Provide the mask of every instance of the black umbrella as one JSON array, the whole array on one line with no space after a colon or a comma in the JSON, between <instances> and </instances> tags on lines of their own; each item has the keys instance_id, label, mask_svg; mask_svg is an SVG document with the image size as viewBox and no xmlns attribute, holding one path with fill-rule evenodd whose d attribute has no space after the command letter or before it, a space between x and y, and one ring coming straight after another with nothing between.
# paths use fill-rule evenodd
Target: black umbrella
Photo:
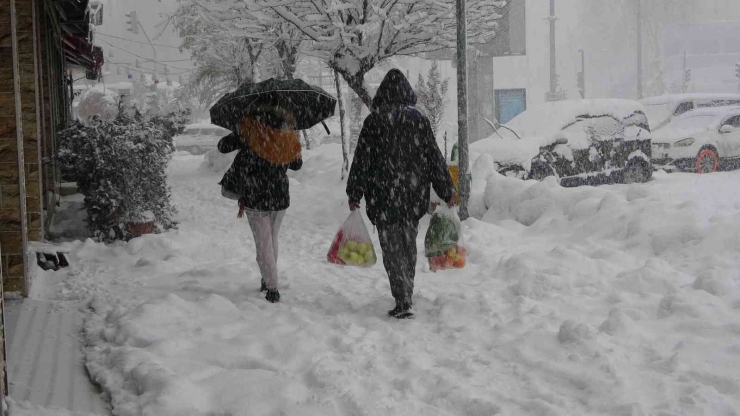
<instances>
[{"instance_id":1,"label":"black umbrella","mask_svg":"<svg viewBox=\"0 0 740 416\"><path fill-rule=\"evenodd\" d=\"M259 108L270 106L279 107L290 111L296 116L296 130L308 129L334 115L336 99L322 89L298 79L292 80L279 80L273 78L257 83L244 83L236 90L223 96L210 110L210 114L212 123L236 132L238 123L247 115L251 115Z\"/></svg>"}]
</instances>

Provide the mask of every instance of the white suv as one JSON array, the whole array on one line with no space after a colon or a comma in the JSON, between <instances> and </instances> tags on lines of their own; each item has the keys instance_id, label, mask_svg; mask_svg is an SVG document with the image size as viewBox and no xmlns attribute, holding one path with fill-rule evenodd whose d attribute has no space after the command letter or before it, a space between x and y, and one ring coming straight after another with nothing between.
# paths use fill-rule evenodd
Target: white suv
<instances>
[{"instance_id":1,"label":"white suv","mask_svg":"<svg viewBox=\"0 0 740 416\"><path fill-rule=\"evenodd\" d=\"M663 128L657 132L653 133L652 148L652 160L654 168L658 169L688 171L700 173L708 173L720 170L733 170L739 167L740 155L740 106L724 107L706 108L692 111L675 118Z\"/></svg>"}]
</instances>

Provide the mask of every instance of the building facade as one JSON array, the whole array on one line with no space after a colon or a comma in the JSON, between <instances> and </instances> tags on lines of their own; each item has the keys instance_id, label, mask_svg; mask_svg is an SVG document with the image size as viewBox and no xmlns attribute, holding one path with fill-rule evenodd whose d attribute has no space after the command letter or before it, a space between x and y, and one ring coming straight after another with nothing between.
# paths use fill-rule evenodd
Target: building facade
<instances>
[{"instance_id":1,"label":"building facade","mask_svg":"<svg viewBox=\"0 0 740 416\"><path fill-rule=\"evenodd\" d=\"M51 161L56 149L57 130L69 120L73 95L72 87L75 76L97 77L103 61L102 49L92 45L88 0L0 0L0 244L4 292L17 292L27 296L30 288L30 272L33 259L28 258L28 242L42 240L44 236L44 212L58 200L59 176Z\"/></svg>"}]
</instances>

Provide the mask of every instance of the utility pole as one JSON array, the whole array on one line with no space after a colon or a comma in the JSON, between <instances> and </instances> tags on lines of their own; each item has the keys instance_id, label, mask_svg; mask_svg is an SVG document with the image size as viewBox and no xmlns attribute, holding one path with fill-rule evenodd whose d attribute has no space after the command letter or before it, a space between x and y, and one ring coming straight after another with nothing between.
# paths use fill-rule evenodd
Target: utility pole
<instances>
[{"instance_id":1,"label":"utility pole","mask_svg":"<svg viewBox=\"0 0 740 416\"><path fill-rule=\"evenodd\" d=\"M637 87L638 99L644 98L643 87L643 56L642 48L643 44L642 37L642 0L637 0Z\"/></svg>"},{"instance_id":2,"label":"utility pole","mask_svg":"<svg viewBox=\"0 0 740 416\"><path fill-rule=\"evenodd\" d=\"M550 14L549 18L550 24L550 94L554 97L557 92L557 77L556 70L557 72L556 59L556 31L555 24L556 20L555 11L555 0L550 0Z\"/></svg>"},{"instance_id":3,"label":"utility pole","mask_svg":"<svg viewBox=\"0 0 740 416\"><path fill-rule=\"evenodd\" d=\"M459 215L462 221L468 218L468 198L470 193L468 178L468 108L467 85L467 38L466 7L465 0L456 0L457 18L457 80L458 102L458 149L459 153L458 172L458 185L460 206Z\"/></svg>"}]
</instances>

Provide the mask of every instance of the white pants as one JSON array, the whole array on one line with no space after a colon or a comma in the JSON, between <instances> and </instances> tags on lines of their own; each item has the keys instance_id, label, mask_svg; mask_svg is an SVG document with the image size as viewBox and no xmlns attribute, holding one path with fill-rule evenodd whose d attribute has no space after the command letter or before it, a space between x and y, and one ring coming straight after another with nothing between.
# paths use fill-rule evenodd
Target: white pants
<instances>
[{"instance_id":1,"label":"white pants","mask_svg":"<svg viewBox=\"0 0 740 416\"><path fill-rule=\"evenodd\" d=\"M256 257L263 280L266 284L268 290L276 290L278 286L277 262L278 258L278 235L285 211L258 211L246 209L245 212L254 237L257 257Z\"/></svg>"}]
</instances>

